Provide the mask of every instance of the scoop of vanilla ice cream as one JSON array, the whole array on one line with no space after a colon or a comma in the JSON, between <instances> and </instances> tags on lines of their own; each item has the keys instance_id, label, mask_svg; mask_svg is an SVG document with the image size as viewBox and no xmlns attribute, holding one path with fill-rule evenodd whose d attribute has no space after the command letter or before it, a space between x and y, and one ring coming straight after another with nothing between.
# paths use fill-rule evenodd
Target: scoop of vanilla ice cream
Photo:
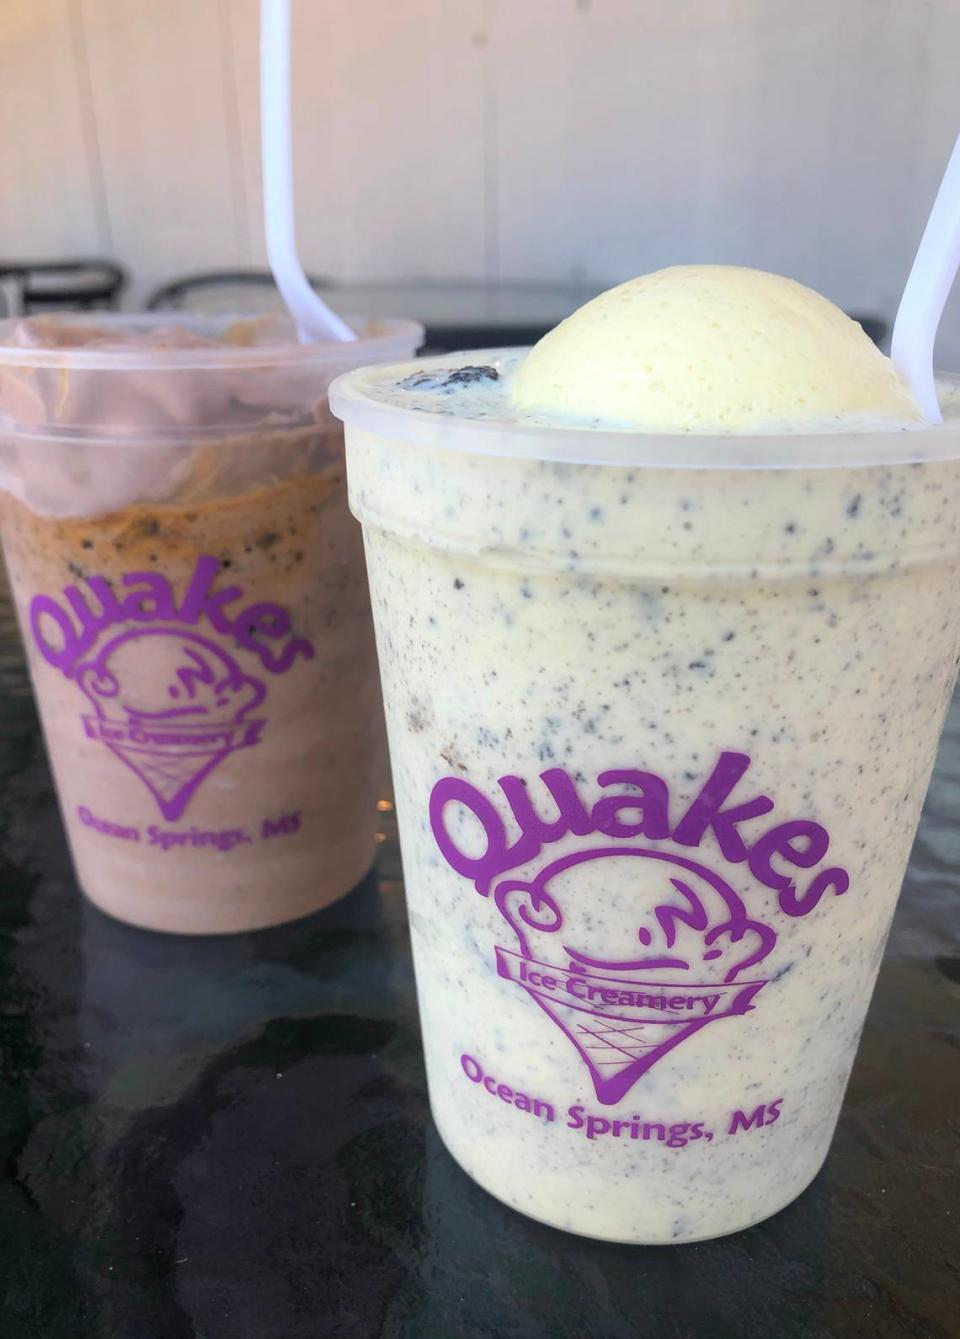
<instances>
[{"instance_id":1,"label":"scoop of vanilla ice cream","mask_svg":"<svg viewBox=\"0 0 960 1339\"><path fill-rule=\"evenodd\" d=\"M706 265L671 267L634 279L597 296L556 327L534 347L514 377L510 393L516 411L661 432L760 432L773 429L804 430L857 426L914 425L925 421L912 393L858 324L818 293L788 278L748 268Z\"/></svg>"}]
</instances>

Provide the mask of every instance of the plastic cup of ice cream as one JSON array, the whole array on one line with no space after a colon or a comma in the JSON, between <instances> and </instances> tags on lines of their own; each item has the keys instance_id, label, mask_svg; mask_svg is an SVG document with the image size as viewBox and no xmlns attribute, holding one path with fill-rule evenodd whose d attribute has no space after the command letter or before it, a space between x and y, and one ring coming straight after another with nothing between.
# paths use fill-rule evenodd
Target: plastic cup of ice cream
<instances>
[{"instance_id":1,"label":"plastic cup of ice cream","mask_svg":"<svg viewBox=\"0 0 960 1339\"><path fill-rule=\"evenodd\" d=\"M871 391L842 424L817 418L807 428L674 432L604 426L594 406L581 422L520 409L507 391L525 365L517 351L492 351L349 373L331 389L333 411L345 420L351 506L363 525L390 741L432 1112L447 1149L496 1198L547 1224L601 1239L654 1244L696 1241L742 1229L782 1209L811 1182L828 1153L954 684L960 631L960 425L955 387L945 387L946 424L932 429L870 413ZM698 376L710 381L710 357L692 353L686 396L696 414ZM608 397L635 392L634 382L610 377ZM570 395L573 373L551 383Z\"/></svg>"},{"instance_id":2,"label":"plastic cup of ice cream","mask_svg":"<svg viewBox=\"0 0 960 1339\"><path fill-rule=\"evenodd\" d=\"M383 779L382 724L362 551L346 502L342 432L327 405L331 377L358 364L412 356L422 332L410 322L369 321L351 344L301 345L285 324L173 317L55 317L0 324L0 477L3 548L78 882L93 902L119 919L147 928L187 933L236 932L282 923L323 907L358 883L374 857L376 790Z\"/></svg>"}]
</instances>

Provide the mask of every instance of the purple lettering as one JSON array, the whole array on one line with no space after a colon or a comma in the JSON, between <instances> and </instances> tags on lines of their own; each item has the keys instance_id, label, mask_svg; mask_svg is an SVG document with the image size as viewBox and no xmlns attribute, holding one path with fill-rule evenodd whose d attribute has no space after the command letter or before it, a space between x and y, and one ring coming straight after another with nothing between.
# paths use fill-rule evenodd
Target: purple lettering
<instances>
[{"instance_id":1,"label":"purple lettering","mask_svg":"<svg viewBox=\"0 0 960 1339\"><path fill-rule=\"evenodd\" d=\"M454 870L474 881L478 892L485 896L489 895L491 882L498 874L522 864L536 854L539 848L536 838L525 833L510 847L504 824L493 804L478 790L463 778L447 777L437 782L431 794L429 808L430 823L441 853ZM445 809L449 803L460 803L471 812L483 828L487 844L482 855L475 857L462 852L447 831L445 824Z\"/></svg>"},{"instance_id":2,"label":"purple lettering","mask_svg":"<svg viewBox=\"0 0 960 1339\"><path fill-rule=\"evenodd\" d=\"M796 885L789 875L777 872L772 863L774 857L779 856L798 868L811 868L823 859L829 846L829 835L824 827L812 821L796 820L777 825L759 838L750 850L748 863L751 871L760 882L779 893L782 906L784 896L795 901Z\"/></svg>"},{"instance_id":3,"label":"purple lettering","mask_svg":"<svg viewBox=\"0 0 960 1339\"><path fill-rule=\"evenodd\" d=\"M557 811L548 817L539 812L524 780L516 775L501 776L497 782L520 831L515 838L494 803L463 777L442 778L433 788L429 808L431 825L442 855L455 871L473 880L478 891L487 897L496 878L529 862L545 847L570 835L585 836L598 831L611 838L671 839L681 846L696 847L711 833L724 858L731 863L747 862L756 881L777 893L780 909L793 918L809 914L829 891L841 896L851 886L848 871L835 867L819 871L802 893L789 869L811 869L825 859L831 841L826 827L811 820L792 820L775 824L752 841L740 827L774 810L774 800L762 794L734 803L730 798L751 765L749 755L725 751L671 833L668 784L654 773L633 769L611 769L598 774L598 785L629 787L629 791L600 797L588 811L571 777L560 767L539 774ZM678 921L696 930L707 929L706 911L694 890L682 878L672 878L672 884L681 901L663 903L654 911L670 947L676 936ZM448 829L445 811L449 803L462 804L478 822L486 841L476 856L460 848ZM536 911L550 910L550 926L521 912L521 919L539 929L557 928L562 920L553 902L542 893L529 905ZM722 930L737 941L746 930L757 929L741 909ZM534 884L499 885L498 892L506 918L507 895L517 890L529 895Z\"/></svg>"},{"instance_id":4,"label":"purple lettering","mask_svg":"<svg viewBox=\"0 0 960 1339\"><path fill-rule=\"evenodd\" d=\"M850 886L850 878L848 872L841 868L834 867L821 871L815 876L804 895L797 897L794 885L780 893L778 900L781 908L788 916L797 917L806 915L816 907L826 892L832 888L836 897L844 894Z\"/></svg>"},{"instance_id":5,"label":"purple lettering","mask_svg":"<svg viewBox=\"0 0 960 1339\"><path fill-rule=\"evenodd\" d=\"M262 602L248 606L236 619L233 631L238 643L258 655L266 668L275 673L285 673L298 654L309 660L314 657L314 648L310 642L301 638L294 639L277 654L257 638L261 636L271 639L285 638L291 631L291 621L289 613L280 605L270 602Z\"/></svg>"},{"instance_id":6,"label":"purple lettering","mask_svg":"<svg viewBox=\"0 0 960 1339\"><path fill-rule=\"evenodd\" d=\"M248 606L236 621L235 634L239 642L249 649L258 652L260 648L256 638L259 633L271 639L287 636L291 630L291 622L289 614L283 607L271 602L261 602Z\"/></svg>"},{"instance_id":7,"label":"purple lettering","mask_svg":"<svg viewBox=\"0 0 960 1339\"><path fill-rule=\"evenodd\" d=\"M305 638L294 638L287 644L279 655L275 655L268 647L260 646L255 648L265 668L274 673L281 674L288 670L299 654L306 660L313 660L315 652L312 643Z\"/></svg>"},{"instance_id":8,"label":"purple lettering","mask_svg":"<svg viewBox=\"0 0 960 1339\"><path fill-rule=\"evenodd\" d=\"M240 586L230 586L215 592L212 587L222 564L212 555L200 555L179 610L170 583L162 574L151 570L126 573L121 579L125 592L119 600L106 577L89 576L86 592L74 585L63 588L63 605L47 595L37 595L31 600L29 617L33 638L42 656L68 677L73 677L75 665L96 643L101 634L117 623L181 622L193 626L205 617L218 632L235 638L238 644L257 655L267 670L279 674L286 672L297 658L314 659L314 647L306 638L292 638L276 649L259 639L283 639L290 633L291 619L285 608L272 602L255 603L233 619L225 607L243 597Z\"/></svg>"},{"instance_id":9,"label":"purple lettering","mask_svg":"<svg viewBox=\"0 0 960 1339\"><path fill-rule=\"evenodd\" d=\"M234 633L233 623L222 607L242 597L242 588L235 586L229 586L215 593L211 593L211 586L220 569L219 559L209 555L202 555L198 559L190 585L180 607L178 616L180 621L189 624L197 624L204 615L219 632L226 634Z\"/></svg>"},{"instance_id":10,"label":"purple lettering","mask_svg":"<svg viewBox=\"0 0 960 1339\"><path fill-rule=\"evenodd\" d=\"M121 609L109 583L102 577L95 576L86 579L90 590L99 602L101 608L97 612L87 604L84 594L75 586L64 587L63 593L84 630L83 647L84 651L95 642L98 636L112 625L122 619Z\"/></svg>"},{"instance_id":11,"label":"purple lettering","mask_svg":"<svg viewBox=\"0 0 960 1339\"><path fill-rule=\"evenodd\" d=\"M468 1054L461 1055L461 1065L466 1075L472 1082L477 1083L481 1081L483 1077L483 1071L481 1066L473 1057Z\"/></svg>"},{"instance_id":12,"label":"purple lettering","mask_svg":"<svg viewBox=\"0 0 960 1339\"><path fill-rule=\"evenodd\" d=\"M689 1134L691 1128L688 1123L682 1122L670 1125L668 1134L666 1140L667 1147L674 1148L680 1148L685 1147L688 1142L688 1137L696 1137Z\"/></svg>"},{"instance_id":13,"label":"purple lettering","mask_svg":"<svg viewBox=\"0 0 960 1339\"><path fill-rule=\"evenodd\" d=\"M91 644L92 638L88 635L79 637L68 614L50 596L38 595L31 600L29 614L32 634L39 651L48 662L68 676L72 675L74 664ZM47 637L42 622L44 618L52 619L61 634L63 645L58 645Z\"/></svg>"},{"instance_id":14,"label":"purple lettering","mask_svg":"<svg viewBox=\"0 0 960 1339\"><path fill-rule=\"evenodd\" d=\"M551 822L540 817L534 808L524 781L516 776L502 776L498 783L525 837L535 842L537 847L557 841L569 832L584 836L592 831L591 820L569 776L561 768L547 770L540 775L557 807L559 817Z\"/></svg>"},{"instance_id":15,"label":"purple lettering","mask_svg":"<svg viewBox=\"0 0 960 1339\"><path fill-rule=\"evenodd\" d=\"M166 578L155 572L146 571L129 573L122 578L122 584L126 587L143 586L143 590L135 591L124 598L121 608L123 616L136 621L145 622L157 619L172 620L176 618L176 610L170 585Z\"/></svg>"},{"instance_id":16,"label":"purple lettering","mask_svg":"<svg viewBox=\"0 0 960 1339\"><path fill-rule=\"evenodd\" d=\"M712 828L720 849L725 858L733 863L739 863L747 858L748 849L738 830L738 825L772 811L775 802L767 796L760 796L725 810L721 808L751 764L748 755L729 752L723 752L711 775L673 832L673 840L682 845L696 847L700 845L708 830Z\"/></svg>"},{"instance_id":17,"label":"purple lettering","mask_svg":"<svg viewBox=\"0 0 960 1339\"><path fill-rule=\"evenodd\" d=\"M639 795L611 796L601 798L593 808L591 815L596 830L613 837L628 837L642 835L652 840L666 838L669 834L669 818L668 814L669 794L666 784L660 777L648 772L633 770L609 770L598 775L598 783L604 787L616 784L636 786L639 791ZM619 816L621 811L634 811L639 816L632 822L622 821Z\"/></svg>"},{"instance_id":18,"label":"purple lettering","mask_svg":"<svg viewBox=\"0 0 960 1339\"><path fill-rule=\"evenodd\" d=\"M741 1130L753 1128L757 1129L763 1127L766 1108L765 1104L760 1104L749 1116L740 1110L733 1111L728 1129L728 1133L732 1135Z\"/></svg>"}]
</instances>

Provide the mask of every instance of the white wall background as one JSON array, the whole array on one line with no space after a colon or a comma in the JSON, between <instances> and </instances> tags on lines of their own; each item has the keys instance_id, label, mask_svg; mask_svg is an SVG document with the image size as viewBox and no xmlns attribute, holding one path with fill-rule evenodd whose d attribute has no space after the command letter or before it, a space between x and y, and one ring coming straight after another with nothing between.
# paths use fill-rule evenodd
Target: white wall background
<instances>
[{"instance_id":1,"label":"white wall background","mask_svg":"<svg viewBox=\"0 0 960 1339\"><path fill-rule=\"evenodd\" d=\"M922 223L960 121L960 2L956 0L294 0L295 100L301 248L308 268L344 279L443 277L613 281L675 261L733 261L791 273L849 307L892 314ZM257 0L0 0L0 260L102 252L124 261L135 273L134 302L161 281L196 269L264 264L257 154ZM940 363L960 366L960 298L953 299L941 340Z\"/></svg>"}]
</instances>

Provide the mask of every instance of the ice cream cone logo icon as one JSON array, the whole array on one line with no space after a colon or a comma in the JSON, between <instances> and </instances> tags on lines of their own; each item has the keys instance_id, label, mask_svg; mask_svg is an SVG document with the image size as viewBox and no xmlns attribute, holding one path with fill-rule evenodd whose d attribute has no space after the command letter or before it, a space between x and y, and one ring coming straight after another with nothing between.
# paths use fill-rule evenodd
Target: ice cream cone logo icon
<instances>
[{"instance_id":1,"label":"ice cream cone logo icon","mask_svg":"<svg viewBox=\"0 0 960 1339\"><path fill-rule=\"evenodd\" d=\"M149 627L124 632L107 642L93 659L78 667L76 679L94 710L82 718L86 735L106 745L149 789L166 821L180 819L201 784L232 752L257 744L265 721L249 719L265 698L266 688L260 680L245 674L229 652L198 634L168 627Z\"/></svg>"},{"instance_id":2,"label":"ice cream cone logo icon","mask_svg":"<svg viewBox=\"0 0 960 1339\"><path fill-rule=\"evenodd\" d=\"M750 915L738 893L716 873L692 860L660 850L637 847L611 847L570 854L545 867L532 881L502 880L494 889L494 902L516 936L517 949L496 948L498 974L520 985L570 1040L588 1068L600 1103L615 1104L662 1058L710 1024L747 1013L765 982L760 966L776 944L776 931Z\"/></svg>"}]
</instances>

